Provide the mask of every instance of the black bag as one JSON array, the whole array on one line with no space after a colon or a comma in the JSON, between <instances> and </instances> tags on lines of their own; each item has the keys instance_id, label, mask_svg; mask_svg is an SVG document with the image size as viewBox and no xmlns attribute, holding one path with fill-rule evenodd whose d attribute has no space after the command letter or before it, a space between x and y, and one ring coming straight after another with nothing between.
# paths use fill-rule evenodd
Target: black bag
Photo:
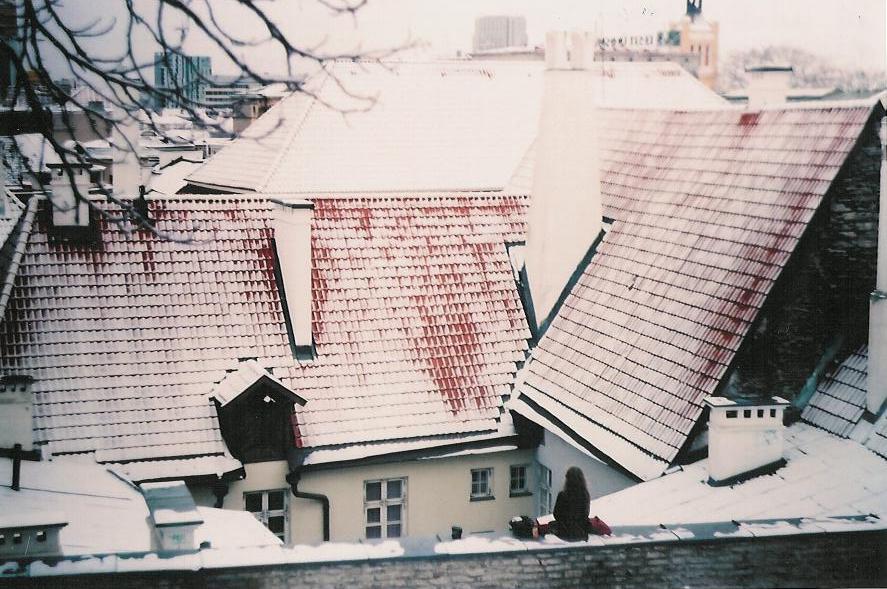
<instances>
[{"instance_id":1,"label":"black bag","mask_svg":"<svg viewBox=\"0 0 887 589\"><path fill-rule=\"evenodd\" d=\"M528 516L515 516L510 521L510 527L514 536L518 538L533 538L533 529L536 524L535 520Z\"/></svg>"}]
</instances>

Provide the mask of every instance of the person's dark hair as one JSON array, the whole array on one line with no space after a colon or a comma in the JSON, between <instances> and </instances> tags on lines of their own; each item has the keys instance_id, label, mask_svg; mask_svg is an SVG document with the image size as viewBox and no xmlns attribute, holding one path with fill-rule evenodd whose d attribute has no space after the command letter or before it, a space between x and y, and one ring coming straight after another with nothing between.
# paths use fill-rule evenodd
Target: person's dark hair
<instances>
[{"instance_id":1,"label":"person's dark hair","mask_svg":"<svg viewBox=\"0 0 887 589\"><path fill-rule=\"evenodd\" d=\"M573 498L587 504L591 500L583 472L579 467L573 466L567 470L565 479L564 492Z\"/></svg>"}]
</instances>

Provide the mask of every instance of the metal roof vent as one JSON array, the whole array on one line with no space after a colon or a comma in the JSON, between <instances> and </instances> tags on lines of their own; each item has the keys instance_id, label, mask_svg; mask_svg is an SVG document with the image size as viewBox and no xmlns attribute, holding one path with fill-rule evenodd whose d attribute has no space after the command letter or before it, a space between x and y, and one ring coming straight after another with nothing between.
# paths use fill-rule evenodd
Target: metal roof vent
<instances>
[{"instance_id":1,"label":"metal roof vent","mask_svg":"<svg viewBox=\"0 0 887 589\"><path fill-rule=\"evenodd\" d=\"M708 455L709 485L723 486L777 469L785 463L783 456L784 437L783 412L788 403L785 399L774 397L770 401L750 402L739 402L722 397L708 397L704 400L710 410L708 440Z\"/></svg>"}]
</instances>

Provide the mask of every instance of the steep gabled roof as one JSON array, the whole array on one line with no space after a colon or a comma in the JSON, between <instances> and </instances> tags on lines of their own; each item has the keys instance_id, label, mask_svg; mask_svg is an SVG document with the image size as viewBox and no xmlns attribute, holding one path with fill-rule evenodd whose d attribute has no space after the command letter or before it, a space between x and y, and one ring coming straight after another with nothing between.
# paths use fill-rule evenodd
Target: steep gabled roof
<instances>
[{"instance_id":1,"label":"steep gabled roof","mask_svg":"<svg viewBox=\"0 0 887 589\"><path fill-rule=\"evenodd\" d=\"M502 190L537 132L541 99L543 64L539 62L438 61L429 63L337 64L333 71L336 78L321 82L317 99L299 93L282 101L249 127L239 139L188 177L191 182L217 187L269 193L305 193L455 190L459 191ZM588 73L601 79L597 95L588 98L604 105L628 107L679 106L687 108L725 104L723 100L674 63L600 63Z\"/></svg>"},{"instance_id":2,"label":"steep gabled roof","mask_svg":"<svg viewBox=\"0 0 887 589\"><path fill-rule=\"evenodd\" d=\"M495 430L500 416L503 395L510 392L517 363L524 360L529 335L505 243L523 238L526 197L433 195L365 198L323 198L315 201L313 238L316 360L289 368L289 377L280 371L280 380L310 401L298 411L299 444L311 447Z\"/></svg>"},{"instance_id":3,"label":"steep gabled roof","mask_svg":"<svg viewBox=\"0 0 887 589\"><path fill-rule=\"evenodd\" d=\"M707 111L600 111L603 214L616 220L534 352L521 391L526 398L566 424L595 447L644 480L660 475L676 457L702 412L702 398L714 393L777 278L872 113L872 104L847 104L814 108L782 107L753 112L734 109Z\"/></svg>"},{"instance_id":4,"label":"steep gabled roof","mask_svg":"<svg viewBox=\"0 0 887 589\"><path fill-rule=\"evenodd\" d=\"M528 334L505 244L522 236L526 198L495 195L390 195L364 198L326 198L315 203L313 234L313 322L316 358L300 362L292 358L277 281L267 198L255 196L211 197L178 196L149 199L150 214L168 240L144 231L127 232L119 225L100 220L100 244L60 243L51 237L45 211L38 212L0 329L0 372L33 375L35 442L48 444L52 454L92 453L99 462L118 463L135 479L223 473L241 466L226 450L209 396L240 359L250 358L309 403L298 413L299 445L307 447L497 431L503 398L526 351ZM95 202L113 214L114 205Z\"/></svg>"}]
</instances>

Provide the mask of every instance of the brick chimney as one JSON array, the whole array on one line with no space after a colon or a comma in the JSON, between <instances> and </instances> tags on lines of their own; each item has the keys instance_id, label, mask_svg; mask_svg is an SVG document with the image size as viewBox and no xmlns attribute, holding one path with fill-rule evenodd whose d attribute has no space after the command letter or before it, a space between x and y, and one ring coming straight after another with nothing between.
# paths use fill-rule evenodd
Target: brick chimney
<instances>
[{"instance_id":1,"label":"brick chimney","mask_svg":"<svg viewBox=\"0 0 887 589\"><path fill-rule=\"evenodd\" d=\"M880 128L881 156L880 179L880 196L878 230L877 270L875 290L870 295L869 350L867 385L867 411L877 415L887 396L887 118L882 118Z\"/></svg>"},{"instance_id":2,"label":"brick chimney","mask_svg":"<svg viewBox=\"0 0 887 589\"><path fill-rule=\"evenodd\" d=\"M546 62L543 103L536 146L536 163L529 216L526 252L526 268L537 329L546 325L564 290L602 231L602 211L601 207L596 119L593 101L596 78L586 70L592 66L595 43L592 34L581 32L573 33L568 48L566 32L552 32L546 36Z\"/></svg>"},{"instance_id":3,"label":"brick chimney","mask_svg":"<svg viewBox=\"0 0 887 589\"><path fill-rule=\"evenodd\" d=\"M16 375L7 375L0 378L0 448L7 449L13 448L16 444L20 444L22 450L29 451L33 449L32 417L33 413L33 402L31 388L33 380L30 376Z\"/></svg>"},{"instance_id":4,"label":"brick chimney","mask_svg":"<svg viewBox=\"0 0 887 589\"><path fill-rule=\"evenodd\" d=\"M313 219L313 202L302 200L272 200L274 208L272 212L272 225L281 282L279 288L285 300L285 305L296 354L311 354L313 348L312 325L312 275L311 226Z\"/></svg>"},{"instance_id":5,"label":"brick chimney","mask_svg":"<svg viewBox=\"0 0 887 589\"><path fill-rule=\"evenodd\" d=\"M788 403L785 399L774 397L768 402L739 402L722 397L708 397L704 400L710 411L708 437L708 455L709 485L723 486L767 470L776 468L784 463L783 454L783 412Z\"/></svg>"}]
</instances>

